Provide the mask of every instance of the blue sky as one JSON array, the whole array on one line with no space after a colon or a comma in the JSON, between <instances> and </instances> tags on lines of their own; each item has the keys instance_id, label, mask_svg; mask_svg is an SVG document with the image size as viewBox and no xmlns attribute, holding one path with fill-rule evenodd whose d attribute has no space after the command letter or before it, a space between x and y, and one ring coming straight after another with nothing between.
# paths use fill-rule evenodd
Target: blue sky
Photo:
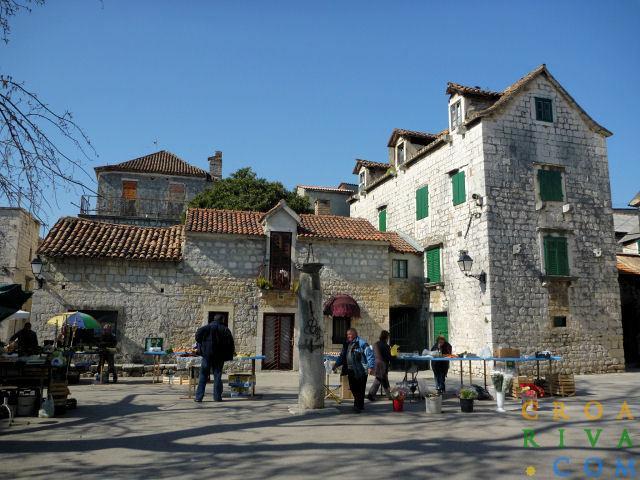
<instances>
[{"instance_id":1,"label":"blue sky","mask_svg":"<svg viewBox=\"0 0 640 480\"><path fill-rule=\"evenodd\" d=\"M0 46L0 68L35 91L56 110L70 109L92 140L100 158L88 167L127 160L160 149L169 149L191 163L207 169L206 158L216 149L224 151L224 175L250 164L261 176L282 181L289 189L297 184L336 184L356 180L351 174L355 157L386 162L386 142L393 127L435 132L447 127L445 85L450 81L500 90L543 62L595 120L615 133L608 141L614 206L624 206L640 188L640 156L636 151L640 44L636 28L640 19L640 1L551 1L519 2L351 1L190 1L49 0L46 5L13 19L10 44ZM59 209L47 215L50 222L62 215L77 215L78 196L73 192L59 194Z\"/></svg>"}]
</instances>

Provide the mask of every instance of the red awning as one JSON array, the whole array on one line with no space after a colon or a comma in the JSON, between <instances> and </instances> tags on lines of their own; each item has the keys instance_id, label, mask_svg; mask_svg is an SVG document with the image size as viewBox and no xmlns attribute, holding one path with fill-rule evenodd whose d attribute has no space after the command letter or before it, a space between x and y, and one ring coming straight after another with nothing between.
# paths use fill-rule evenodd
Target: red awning
<instances>
[{"instance_id":1,"label":"red awning","mask_svg":"<svg viewBox=\"0 0 640 480\"><path fill-rule=\"evenodd\" d=\"M327 315L337 317L360 317L360 308L356 301L351 296L344 294L332 296L325 304L323 311L324 315Z\"/></svg>"}]
</instances>

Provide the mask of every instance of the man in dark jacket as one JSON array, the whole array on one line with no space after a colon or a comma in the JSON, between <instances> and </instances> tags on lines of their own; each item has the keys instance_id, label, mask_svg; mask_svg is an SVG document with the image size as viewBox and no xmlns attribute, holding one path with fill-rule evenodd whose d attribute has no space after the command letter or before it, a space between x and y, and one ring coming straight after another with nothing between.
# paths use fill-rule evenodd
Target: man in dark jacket
<instances>
[{"instance_id":1,"label":"man in dark jacket","mask_svg":"<svg viewBox=\"0 0 640 480\"><path fill-rule=\"evenodd\" d=\"M445 380L448 372L450 361L432 361L431 364L436 384L436 388L439 393L444 394L445 392ZM452 347L446 340L444 336L439 336L436 341L436 343L431 350L434 351L438 351L443 356L452 354Z\"/></svg>"},{"instance_id":2,"label":"man in dark jacket","mask_svg":"<svg viewBox=\"0 0 640 480\"><path fill-rule=\"evenodd\" d=\"M392 358L390 347L388 343L389 337L389 331L383 330L380 335L379 341L375 343L373 349L374 349L375 363L374 372L375 378L372 385L369 390L367 397L370 401L374 401L380 385L382 385L384 392L388 397L390 394L390 387L388 377L389 365Z\"/></svg>"},{"instance_id":3,"label":"man in dark jacket","mask_svg":"<svg viewBox=\"0 0 640 480\"><path fill-rule=\"evenodd\" d=\"M338 367L342 366L342 376L348 376L349 386L354 398L354 411L359 414L364 408L364 401L367 379L368 374L373 374L373 369L375 365L375 359L373 351L367 342L359 337L356 329L350 328L346 333L347 340L344 344L339 358L335 363L333 368L334 372Z\"/></svg>"},{"instance_id":4,"label":"man in dark jacket","mask_svg":"<svg viewBox=\"0 0 640 480\"><path fill-rule=\"evenodd\" d=\"M218 402L222 401L222 374L224 362L233 359L235 348L233 337L230 331L222 322L223 316L216 313L208 325L201 327L196 333L195 337L200 349L202 358L199 380L195 396L195 402L201 402L204 396L205 386L210 376L210 372L213 371L214 380L213 387L213 397L214 401Z\"/></svg>"},{"instance_id":5,"label":"man in dark jacket","mask_svg":"<svg viewBox=\"0 0 640 480\"><path fill-rule=\"evenodd\" d=\"M106 323L103 327L102 333L98 340L99 358L98 371L101 383L108 383L109 374L111 373L113 377L113 383L117 383L117 372L115 366L115 348L117 344L116 337L112 331L112 326ZM105 361L107 364L107 372L104 371L104 367Z\"/></svg>"},{"instance_id":6,"label":"man in dark jacket","mask_svg":"<svg viewBox=\"0 0 640 480\"><path fill-rule=\"evenodd\" d=\"M17 332L10 338L9 342L17 341L17 348L19 355L30 355L38 351L38 342L37 335L31 328L31 323L27 322L21 330Z\"/></svg>"}]
</instances>

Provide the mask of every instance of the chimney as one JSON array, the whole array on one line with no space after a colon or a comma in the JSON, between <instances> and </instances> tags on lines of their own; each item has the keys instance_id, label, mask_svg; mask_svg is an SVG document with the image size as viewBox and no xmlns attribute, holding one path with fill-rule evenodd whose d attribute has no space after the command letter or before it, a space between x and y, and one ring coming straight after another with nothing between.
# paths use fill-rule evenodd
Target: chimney
<instances>
[{"instance_id":1,"label":"chimney","mask_svg":"<svg viewBox=\"0 0 640 480\"><path fill-rule=\"evenodd\" d=\"M209 163L210 167L210 175L214 181L221 180L222 178L222 151L215 151L214 155L208 158Z\"/></svg>"},{"instance_id":2,"label":"chimney","mask_svg":"<svg viewBox=\"0 0 640 480\"><path fill-rule=\"evenodd\" d=\"M314 211L315 215L330 215L331 213L330 200L319 199L315 201L314 206Z\"/></svg>"}]
</instances>

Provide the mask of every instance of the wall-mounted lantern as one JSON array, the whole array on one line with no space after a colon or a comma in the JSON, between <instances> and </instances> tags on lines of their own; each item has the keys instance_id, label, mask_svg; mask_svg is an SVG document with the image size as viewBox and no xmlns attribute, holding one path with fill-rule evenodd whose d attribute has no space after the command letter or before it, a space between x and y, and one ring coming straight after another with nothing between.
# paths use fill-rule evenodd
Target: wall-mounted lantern
<instances>
[{"instance_id":1,"label":"wall-mounted lantern","mask_svg":"<svg viewBox=\"0 0 640 480\"><path fill-rule=\"evenodd\" d=\"M486 274L483 270L480 274L474 274L470 273L473 265L473 260L468 254L467 250L461 250L459 258L457 262L461 271L465 276L475 278L482 283L486 283Z\"/></svg>"}]
</instances>

